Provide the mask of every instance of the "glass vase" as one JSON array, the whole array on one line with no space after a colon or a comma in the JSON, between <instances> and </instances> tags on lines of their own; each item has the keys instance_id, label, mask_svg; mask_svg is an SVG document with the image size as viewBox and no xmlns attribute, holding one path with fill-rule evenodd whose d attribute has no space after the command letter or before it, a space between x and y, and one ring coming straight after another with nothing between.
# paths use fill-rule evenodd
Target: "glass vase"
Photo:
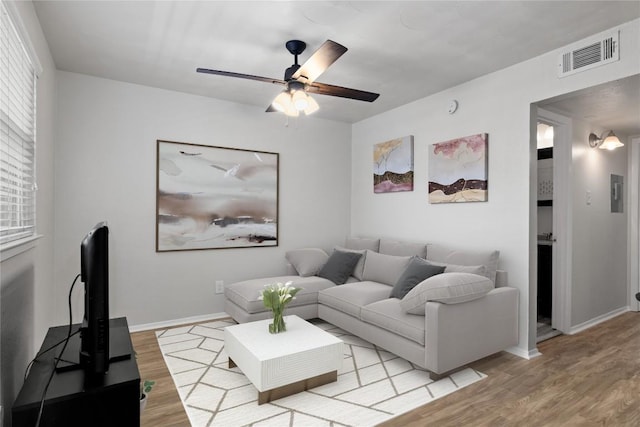
<instances>
[{"instance_id":1,"label":"glass vase","mask_svg":"<svg viewBox=\"0 0 640 427\"><path fill-rule=\"evenodd\" d=\"M269 332L274 334L286 331L286 327L283 316L283 309L273 309L273 320L271 324L269 324Z\"/></svg>"}]
</instances>

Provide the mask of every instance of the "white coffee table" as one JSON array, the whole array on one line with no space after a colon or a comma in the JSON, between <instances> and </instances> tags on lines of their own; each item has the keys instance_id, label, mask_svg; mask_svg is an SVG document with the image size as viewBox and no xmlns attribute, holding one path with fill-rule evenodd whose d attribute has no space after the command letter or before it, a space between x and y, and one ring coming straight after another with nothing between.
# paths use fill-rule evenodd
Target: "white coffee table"
<instances>
[{"instance_id":1,"label":"white coffee table","mask_svg":"<svg viewBox=\"0 0 640 427\"><path fill-rule=\"evenodd\" d=\"M258 390L258 403L261 404L332 382L337 380L337 371L343 364L343 341L295 315L285 316L286 331L278 334L270 334L267 329L271 319L235 325L224 329L225 349L229 357L229 367L239 367Z\"/></svg>"}]
</instances>

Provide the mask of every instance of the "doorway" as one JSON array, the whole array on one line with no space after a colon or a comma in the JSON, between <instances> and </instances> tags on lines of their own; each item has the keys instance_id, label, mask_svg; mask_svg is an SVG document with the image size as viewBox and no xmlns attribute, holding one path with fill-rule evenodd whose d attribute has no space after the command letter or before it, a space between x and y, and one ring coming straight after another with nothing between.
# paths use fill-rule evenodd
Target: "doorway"
<instances>
[{"instance_id":1,"label":"doorway","mask_svg":"<svg viewBox=\"0 0 640 427\"><path fill-rule=\"evenodd\" d=\"M537 126L537 284L536 343L552 338L562 333L553 327L552 315L553 299L553 245L556 240L553 233L553 207L554 183L553 172L554 128L553 124L538 121Z\"/></svg>"},{"instance_id":2,"label":"doorway","mask_svg":"<svg viewBox=\"0 0 640 427\"><path fill-rule=\"evenodd\" d=\"M535 272L536 294L531 297L535 298L536 308L531 317L532 322L531 329L536 343L569 332L571 313L571 247L572 231L570 217L571 155L572 123L570 118L539 108L537 110L536 132L539 136L535 142L536 163L535 172L537 187L532 201L535 220L533 224L532 237L536 255L536 261L532 266Z\"/></svg>"}]
</instances>

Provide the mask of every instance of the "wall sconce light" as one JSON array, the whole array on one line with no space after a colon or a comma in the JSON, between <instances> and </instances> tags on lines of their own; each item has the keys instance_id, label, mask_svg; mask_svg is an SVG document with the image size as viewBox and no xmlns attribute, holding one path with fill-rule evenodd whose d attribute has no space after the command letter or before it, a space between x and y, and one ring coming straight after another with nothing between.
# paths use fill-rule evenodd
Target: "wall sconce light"
<instances>
[{"instance_id":1,"label":"wall sconce light","mask_svg":"<svg viewBox=\"0 0 640 427\"><path fill-rule=\"evenodd\" d=\"M613 150L619 147L623 147L624 145L614 133L612 130L604 133L599 138L596 134L592 133L589 134L589 143L590 147L595 148L597 147L601 149Z\"/></svg>"}]
</instances>

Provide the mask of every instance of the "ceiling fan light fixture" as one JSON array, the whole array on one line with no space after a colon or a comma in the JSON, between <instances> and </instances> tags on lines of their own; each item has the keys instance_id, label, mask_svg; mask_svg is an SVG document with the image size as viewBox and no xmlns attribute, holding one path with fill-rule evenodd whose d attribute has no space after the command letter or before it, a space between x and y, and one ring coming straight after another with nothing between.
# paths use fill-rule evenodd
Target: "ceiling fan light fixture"
<instances>
[{"instance_id":1,"label":"ceiling fan light fixture","mask_svg":"<svg viewBox=\"0 0 640 427\"><path fill-rule=\"evenodd\" d=\"M301 111L303 111L307 109L309 105L308 97L304 90L298 90L294 91L291 98L296 110Z\"/></svg>"},{"instance_id":2,"label":"ceiling fan light fixture","mask_svg":"<svg viewBox=\"0 0 640 427\"><path fill-rule=\"evenodd\" d=\"M298 117L299 115L299 111L292 105L294 104L290 104L290 107L284 112L287 116L294 117Z\"/></svg>"},{"instance_id":3,"label":"ceiling fan light fixture","mask_svg":"<svg viewBox=\"0 0 640 427\"><path fill-rule=\"evenodd\" d=\"M291 97L288 91L285 90L276 96L272 103L272 105L277 111L282 112L286 112L290 108L291 104Z\"/></svg>"},{"instance_id":4,"label":"ceiling fan light fixture","mask_svg":"<svg viewBox=\"0 0 640 427\"><path fill-rule=\"evenodd\" d=\"M319 106L318 104L311 96L307 95L308 106L307 107L304 111L306 115L309 115L319 110Z\"/></svg>"}]
</instances>

